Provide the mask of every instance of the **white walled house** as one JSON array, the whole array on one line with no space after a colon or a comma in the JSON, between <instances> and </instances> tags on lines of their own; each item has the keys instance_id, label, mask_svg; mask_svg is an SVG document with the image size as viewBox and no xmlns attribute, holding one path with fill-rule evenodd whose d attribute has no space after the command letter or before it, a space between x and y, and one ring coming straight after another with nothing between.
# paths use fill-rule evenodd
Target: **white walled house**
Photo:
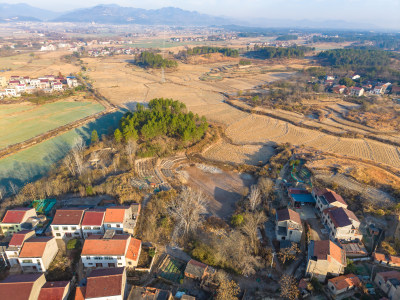
<instances>
[{"instance_id":1,"label":"white walled house","mask_svg":"<svg viewBox=\"0 0 400 300\"><path fill-rule=\"evenodd\" d=\"M329 234L332 239L336 239L348 241L360 240L362 239L362 235L359 231L360 222L353 212L345 208L341 207L332 207L324 210L321 217L322 222L329 228Z\"/></svg>"},{"instance_id":2,"label":"white walled house","mask_svg":"<svg viewBox=\"0 0 400 300\"><path fill-rule=\"evenodd\" d=\"M11 235L24 229L29 229L29 224L28 219L32 217L38 217L34 208L27 208L21 207L23 208L16 208L8 210L7 211L0 225L1 228L4 235Z\"/></svg>"},{"instance_id":3,"label":"white walled house","mask_svg":"<svg viewBox=\"0 0 400 300\"><path fill-rule=\"evenodd\" d=\"M114 230L118 234L123 234L123 232L124 222L128 219L129 215L129 207L125 206L117 206L113 207L110 207L106 209L106 211L104 221L104 229L107 230Z\"/></svg>"},{"instance_id":4,"label":"white walled house","mask_svg":"<svg viewBox=\"0 0 400 300\"><path fill-rule=\"evenodd\" d=\"M97 269L90 272L90 273L87 277L87 281L86 286L78 286L76 289L76 294L75 299L83 300L122 300L126 299L125 295L127 294L126 287L127 289L126 281L127 281L125 268L121 267L119 268Z\"/></svg>"},{"instance_id":5,"label":"white walled house","mask_svg":"<svg viewBox=\"0 0 400 300\"><path fill-rule=\"evenodd\" d=\"M277 238L277 240L286 240L291 241L296 243L300 242L303 230L300 215L296 212L290 209L287 208L276 211L276 225L275 229Z\"/></svg>"},{"instance_id":6,"label":"white walled house","mask_svg":"<svg viewBox=\"0 0 400 300\"><path fill-rule=\"evenodd\" d=\"M136 267L137 265L141 250L141 241L133 238L129 235L109 235L110 232L106 232L105 236L93 235L90 236L85 240L81 254L82 264L87 268L99 268L130 267Z\"/></svg>"},{"instance_id":7,"label":"white walled house","mask_svg":"<svg viewBox=\"0 0 400 300\"><path fill-rule=\"evenodd\" d=\"M346 275L342 275L328 280L328 289L332 294L336 296L344 293L354 289L360 286L361 286L361 282L359 278L354 274L348 274Z\"/></svg>"},{"instance_id":8,"label":"white walled house","mask_svg":"<svg viewBox=\"0 0 400 300\"><path fill-rule=\"evenodd\" d=\"M33 237L27 240L26 240L22 247L21 251L19 255L18 260L23 272L45 272L57 254L58 250L56 239L53 237Z\"/></svg>"},{"instance_id":9,"label":"white walled house","mask_svg":"<svg viewBox=\"0 0 400 300\"><path fill-rule=\"evenodd\" d=\"M16 92L18 91L14 88L7 88L6 91L6 95L10 97L17 97L20 95Z\"/></svg>"},{"instance_id":10,"label":"white walled house","mask_svg":"<svg viewBox=\"0 0 400 300\"><path fill-rule=\"evenodd\" d=\"M53 90L56 91L63 91L63 86L61 82L53 82L52 85Z\"/></svg>"},{"instance_id":11,"label":"white walled house","mask_svg":"<svg viewBox=\"0 0 400 300\"><path fill-rule=\"evenodd\" d=\"M321 213L326 209L332 207L340 207L347 208L348 206L347 204L340 195L329 189L325 188L320 190L314 189L313 188L312 195L316 201L316 207L319 211Z\"/></svg>"},{"instance_id":12,"label":"white walled house","mask_svg":"<svg viewBox=\"0 0 400 300\"><path fill-rule=\"evenodd\" d=\"M52 233L55 238L59 239L63 239L82 238L81 222L83 218L84 213L85 209L58 209L55 214L51 227Z\"/></svg>"},{"instance_id":13,"label":"white walled house","mask_svg":"<svg viewBox=\"0 0 400 300\"><path fill-rule=\"evenodd\" d=\"M24 230L14 233L5 251L5 254L9 264L11 266L18 264L18 260L19 254L23 245L25 241L26 240L34 236L35 236L35 231L31 230Z\"/></svg>"},{"instance_id":14,"label":"white walled house","mask_svg":"<svg viewBox=\"0 0 400 300\"><path fill-rule=\"evenodd\" d=\"M104 230L103 223L105 215L105 211L104 210L100 211L96 210L86 210L81 224L83 237L86 239L89 236L93 234L99 235L103 235L104 234Z\"/></svg>"}]
</instances>

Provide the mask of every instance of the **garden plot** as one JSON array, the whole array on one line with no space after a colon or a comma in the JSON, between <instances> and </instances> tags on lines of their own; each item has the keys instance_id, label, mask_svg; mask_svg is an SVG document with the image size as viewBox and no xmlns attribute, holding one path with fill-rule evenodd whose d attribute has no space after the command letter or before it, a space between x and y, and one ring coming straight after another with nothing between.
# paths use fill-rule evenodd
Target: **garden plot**
<instances>
[{"instance_id":1,"label":"garden plot","mask_svg":"<svg viewBox=\"0 0 400 300\"><path fill-rule=\"evenodd\" d=\"M157 275L163 279L174 283L180 283L181 279L183 279L184 275L184 271L186 266L185 262L171 256L167 255L166 255L164 259L161 263L157 271Z\"/></svg>"}]
</instances>

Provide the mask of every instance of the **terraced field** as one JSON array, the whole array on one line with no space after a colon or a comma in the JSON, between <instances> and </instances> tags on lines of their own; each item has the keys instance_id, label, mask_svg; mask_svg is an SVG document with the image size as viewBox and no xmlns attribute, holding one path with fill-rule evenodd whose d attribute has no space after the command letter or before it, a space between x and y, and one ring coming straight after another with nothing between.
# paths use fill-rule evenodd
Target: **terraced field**
<instances>
[{"instance_id":1,"label":"terraced field","mask_svg":"<svg viewBox=\"0 0 400 300\"><path fill-rule=\"evenodd\" d=\"M0 106L0 135L0 149L4 148L10 145L22 142L51 130L102 111L104 107L98 103L90 102L61 101L42 105L11 105L9 108L7 104Z\"/></svg>"}]
</instances>

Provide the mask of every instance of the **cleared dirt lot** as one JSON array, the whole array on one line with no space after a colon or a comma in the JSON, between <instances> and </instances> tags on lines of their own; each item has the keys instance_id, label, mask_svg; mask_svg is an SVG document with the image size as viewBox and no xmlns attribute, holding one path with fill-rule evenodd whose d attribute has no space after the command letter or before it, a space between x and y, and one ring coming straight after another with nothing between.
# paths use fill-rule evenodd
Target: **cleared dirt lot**
<instances>
[{"instance_id":1,"label":"cleared dirt lot","mask_svg":"<svg viewBox=\"0 0 400 300\"><path fill-rule=\"evenodd\" d=\"M225 219L233 214L235 207L235 203L242 198L242 192L245 187L249 187L256 182L249 174L242 174L226 171L222 171L219 173L213 173L205 172L197 167L195 166L190 166L182 170L187 173L187 184L202 191L211 198L208 208L209 212Z\"/></svg>"}]
</instances>

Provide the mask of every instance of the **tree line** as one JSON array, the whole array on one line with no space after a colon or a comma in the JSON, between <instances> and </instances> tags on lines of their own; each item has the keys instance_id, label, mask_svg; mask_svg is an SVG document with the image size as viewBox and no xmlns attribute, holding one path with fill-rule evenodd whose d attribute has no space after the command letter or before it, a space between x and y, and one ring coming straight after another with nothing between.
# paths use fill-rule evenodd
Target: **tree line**
<instances>
[{"instance_id":1,"label":"tree line","mask_svg":"<svg viewBox=\"0 0 400 300\"><path fill-rule=\"evenodd\" d=\"M293 58L304 57L305 53L306 53L313 50L315 48L306 47L302 46L284 47L263 47L255 46L254 51L249 52L247 53L251 55L262 59L283 58Z\"/></svg>"},{"instance_id":2,"label":"tree line","mask_svg":"<svg viewBox=\"0 0 400 300\"><path fill-rule=\"evenodd\" d=\"M118 142L122 140L138 139L140 137L144 140L150 140L163 135L180 140L184 142L191 141L197 141L201 139L208 128L208 124L205 118L191 112L187 112L185 104L172 99L167 99L160 98L149 101L149 108L147 109L139 103L135 112L129 112L124 115L120 121L120 125L114 134L115 140Z\"/></svg>"},{"instance_id":3,"label":"tree line","mask_svg":"<svg viewBox=\"0 0 400 300\"><path fill-rule=\"evenodd\" d=\"M298 39L298 35L286 34L288 35L282 35L277 37L276 40L279 41L285 41L296 40Z\"/></svg>"},{"instance_id":4,"label":"tree line","mask_svg":"<svg viewBox=\"0 0 400 300\"><path fill-rule=\"evenodd\" d=\"M177 62L175 60L165 59L159 54L157 54L147 51L143 51L140 55L136 57L135 64L147 68L174 68L178 66Z\"/></svg>"},{"instance_id":5,"label":"tree line","mask_svg":"<svg viewBox=\"0 0 400 300\"><path fill-rule=\"evenodd\" d=\"M224 55L224 56L233 57L237 57L239 56L239 52L237 49L233 49L224 47L214 47L206 46L203 46L199 47L190 48L185 52L188 56L205 54L216 53L220 53Z\"/></svg>"}]
</instances>

